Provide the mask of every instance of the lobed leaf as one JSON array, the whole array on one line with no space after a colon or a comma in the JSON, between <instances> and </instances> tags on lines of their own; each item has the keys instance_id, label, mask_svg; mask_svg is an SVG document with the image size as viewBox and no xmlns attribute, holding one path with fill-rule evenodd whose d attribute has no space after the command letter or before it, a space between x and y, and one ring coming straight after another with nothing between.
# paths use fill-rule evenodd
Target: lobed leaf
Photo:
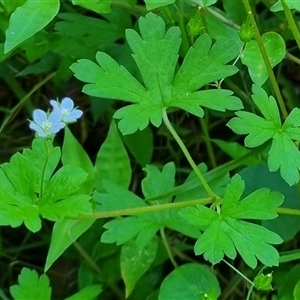
<instances>
[{"instance_id":1,"label":"lobed leaf","mask_svg":"<svg viewBox=\"0 0 300 300\"><path fill-rule=\"evenodd\" d=\"M235 66L225 65L239 54L239 43L228 39L220 39L212 47L212 39L207 35L203 35L195 42L195 46L191 48L185 58L183 63L174 79L174 74L178 58L178 53L181 41L179 27L171 27L166 32L164 20L152 13L148 13L145 17L139 19L140 34L130 28L126 32L126 37L141 75L144 86L138 81L123 67L103 52L99 52L96 56L98 65L88 60L80 60L71 66L71 70L75 73L75 77L88 84L84 86L83 91L90 95L100 97L127 101L134 104L119 109L113 117L120 120L118 126L123 134L130 134L146 128L150 122L158 128L162 122L162 111L168 107L179 107L197 116L202 117L204 113L201 106L220 111L242 109L242 103L239 99L233 96L231 91L222 90L198 91L201 87L213 81L235 74L238 70Z\"/></svg>"},{"instance_id":2,"label":"lobed leaf","mask_svg":"<svg viewBox=\"0 0 300 300\"><path fill-rule=\"evenodd\" d=\"M174 79L173 85L180 90L184 90L190 93L195 91L207 84L225 77L235 74L239 70L234 66L226 64L238 56L240 50L238 44L232 40L226 39L219 39L212 47L212 40L209 35L205 34L200 36L192 47L191 47L186 55L182 64Z\"/></svg>"},{"instance_id":3,"label":"lobed leaf","mask_svg":"<svg viewBox=\"0 0 300 300\"><path fill-rule=\"evenodd\" d=\"M272 144L269 151L268 164L270 171L276 171L280 168L280 173L283 179L290 185L296 184L299 180L300 162L299 164L300 158L299 150L294 143L293 140L300 141L300 111L298 108L294 108L282 126L277 105L273 97L268 97L265 91L259 86L253 85L252 89L254 94L252 98L259 110L263 114L264 118L258 116L249 112L236 112L237 117L230 120L227 124L233 131L239 134L249 134L245 139L245 145L249 147L257 147L272 138Z\"/></svg>"},{"instance_id":4,"label":"lobed leaf","mask_svg":"<svg viewBox=\"0 0 300 300\"><path fill-rule=\"evenodd\" d=\"M279 259L279 253L269 244L280 244L282 240L280 236L259 225L246 222L240 219L271 219L277 216L275 210L283 201L283 197L280 193L272 192L265 188L257 190L241 201L240 200L245 188L244 183L239 175L235 175L227 186L225 193L221 210L217 212L203 206L199 205L195 208L189 207L182 209L180 213L189 223L200 229L203 233L198 239L194 248L196 255L204 254L204 258L214 264L218 263L223 259L225 255L234 260L238 252L250 267L255 268L257 264L257 260L260 260L264 265L269 266L278 265Z\"/></svg>"},{"instance_id":5,"label":"lobed leaf","mask_svg":"<svg viewBox=\"0 0 300 300\"><path fill-rule=\"evenodd\" d=\"M23 154L17 153L11 158L10 162L2 165L0 169L0 177L2 184L0 188L0 205L1 225L10 225L14 227L21 225L23 221L28 229L34 232L40 230L41 226L40 215L54 221L60 220L67 215L74 217L80 214L91 212L90 195L75 195L81 185L86 179L87 175L82 169L70 166L62 166L52 177L52 174L57 166L60 156L60 150L57 148L53 148L50 141L43 139L35 139L32 146L32 150L26 149Z\"/></svg>"},{"instance_id":6,"label":"lobed leaf","mask_svg":"<svg viewBox=\"0 0 300 300\"><path fill-rule=\"evenodd\" d=\"M280 173L283 179L291 186L299 182L300 159L300 155L299 150L293 141L289 137L287 133L281 132L283 133L278 133L274 136L271 147L269 151L268 164L270 171L274 172L280 169Z\"/></svg>"},{"instance_id":7,"label":"lobed leaf","mask_svg":"<svg viewBox=\"0 0 300 300\"><path fill-rule=\"evenodd\" d=\"M27 268L23 268L19 276L18 275L18 279L19 285L14 285L10 287L10 292L15 300L28 299L42 299L44 300L51 299L51 290L49 278L46 274L41 274L40 278L35 270L31 270Z\"/></svg>"}]
</instances>

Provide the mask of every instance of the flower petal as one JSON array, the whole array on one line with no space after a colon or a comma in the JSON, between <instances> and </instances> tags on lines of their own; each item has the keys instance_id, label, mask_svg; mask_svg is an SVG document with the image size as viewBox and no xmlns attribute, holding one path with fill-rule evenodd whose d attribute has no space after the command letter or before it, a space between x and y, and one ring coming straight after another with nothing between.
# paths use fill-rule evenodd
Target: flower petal
<instances>
[{"instance_id":1,"label":"flower petal","mask_svg":"<svg viewBox=\"0 0 300 300\"><path fill-rule=\"evenodd\" d=\"M82 116L83 112L80 110L76 109L72 111L68 115L63 118L63 121L69 123L76 122L76 120Z\"/></svg>"},{"instance_id":2,"label":"flower petal","mask_svg":"<svg viewBox=\"0 0 300 300\"><path fill-rule=\"evenodd\" d=\"M72 99L68 97L66 97L62 99L61 104L61 109L73 110L74 106L74 103Z\"/></svg>"},{"instance_id":3,"label":"flower petal","mask_svg":"<svg viewBox=\"0 0 300 300\"><path fill-rule=\"evenodd\" d=\"M51 104L54 110L60 110L60 106L59 102L54 100L50 100L50 104Z\"/></svg>"},{"instance_id":4,"label":"flower petal","mask_svg":"<svg viewBox=\"0 0 300 300\"><path fill-rule=\"evenodd\" d=\"M43 110L37 109L33 111L33 119L36 124L40 125L47 120L47 115Z\"/></svg>"},{"instance_id":5,"label":"flower petal","mask_svg":"<svg viewBox=\"0 0 300 300\"><path fill-rule=\"evenodd\" d=\"M51 129L51 133L54 134L58 132L66 126L66 124L61 122L59 123L53 124L52 128Z\"/></svg>"},{"instance_id":6,"label":"flower petal","mask_svg":"<svg viewBox=\"0 0 300 300\"><path fill-rule=\"evenodd\" d=\"M61 122L62 118L62 112L59 108L58 110L53 110L50 114L48 119L50 123L51 122L52 124L56 124L60 122Z\"/></svg>"}]
</instances>

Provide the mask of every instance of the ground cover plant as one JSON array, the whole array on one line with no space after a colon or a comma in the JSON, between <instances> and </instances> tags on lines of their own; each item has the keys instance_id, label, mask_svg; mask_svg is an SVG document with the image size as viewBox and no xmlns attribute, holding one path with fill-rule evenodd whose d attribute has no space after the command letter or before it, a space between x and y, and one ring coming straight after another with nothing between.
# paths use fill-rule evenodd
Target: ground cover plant
<instances>
[{"instance_id":1,"label":"ground cover plant","mask_svg":"<svg viewBox=\"0 0 300 300\"><path fill-rule=\"evenodd\" d=\"M300 252L299 248L300 212L299 182L300 160L299 60L300 36L300 2L291 0L144 0L105 1L57 0L0 0L0 36L1 162L0 175L0 299L145 299L149 300L240 299L300 299Z\"/></svg>"}]
</instances>

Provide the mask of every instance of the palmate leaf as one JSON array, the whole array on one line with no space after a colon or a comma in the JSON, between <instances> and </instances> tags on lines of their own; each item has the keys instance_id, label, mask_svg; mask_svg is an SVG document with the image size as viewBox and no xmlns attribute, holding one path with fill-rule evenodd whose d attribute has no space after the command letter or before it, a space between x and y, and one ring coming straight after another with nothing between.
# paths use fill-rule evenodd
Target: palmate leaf
<instances>
[{"instance_id":1,"label":"palmate leaf","mask_svg":"<svg viewBox=\"0 0 300 300\"><path fill-rule=\"evenodd\" d=\"M236 258L237 252L241 255L247 265L253 268L257 267L257 260L260 260L264 265L269 266L278 265L279 259L279 253L269 244L278 244L282 242L280 236L259 225L243 221L242 219L254 219L261 220L274 219L277 215L274 209L283 203L283 196L277 192L270 192L270 190L265 188L257 190L241 201L240 198L246 186L239 175L235 175L231 180L226 189L220 214L204 206L190 207L182 209L180 213L191 224L197 227L204 232L198 239L195 245L195 253L199 255L204 253L204 258L215 264L221 261L225 255L232 259Z\"/></svg>"},{"instance_id":2,"label":"palmate leaf","mask_svg":"<svg viewBox=\"0 0 300 300\"><path fill-rule=\"evenodd\" d=\"M0 225L20 226L23 222L28 229L34 232L38 231L41 227L40 215L50 220L55 221L61 220L66 216L74 217L79 214L91 212L90 195L76 194L81 184L85 181L87 174L82 169L68 165L61 168L53 175L52 174L57 166L60 158L60 149L47 145L50 142L45 139L35 139L33 142L32 150L26 149L23 154L17 153L11 158L10 162L2 165L0 169L0 178L1 182L0 191Z\"/></svg>"},{"instance_id":3,"label":"palmate leaf","mask_svg":"<svg viewBox=\"0 0 300 300\"><path fill-rule=\"evenodd\" d=\"M18 300L25 299L42 299L44 300L51 299L51 292L50 281L47 275L43 274L39 277L37 272L35 270L31 270L27 268L23 268L20 275L18 277L18 285L14 285L10 287L10 292L14 299Z\"/></svg>"},{"instance_id":4,"label":"palmate leaf","mask_svg":"<svg viewBox=\"0 0 300 300\"><path fill-rule=\"evenodd\" d=\"M96 56L97 64L86 59L80 60L70 67L75 76L80 80L87 83L82 90L89 95L105 98L122 100L133 103L120 109L115 113L114 118L120 119L119 128L123 134L130 134L147 127L150 121L156 128L162 124L162 110L168 107L178 107L202 118L204 112L201 106L220 111L242 109L242 102L232 95L231 91L219 89L198 91L200 88L209 83L232 75L239 70L234 66L226 65L238 55L240 49L237 42L227 39L220 39L212 46L212 39L207 35L202 35L189 50L174 79L174 74L178 58L178 53L181 42L179 27L171 27L166 31L163 19L151 13L139 19L140 34L130 28L126 32L126 38L133 53L133 57L139 69L143 81L143 85L112 58L103 52L98 52Z\"/></svg>"},{"instance_id":5,"label":"palmate leaf","mask_svg":"<svg viewBox=\"0 0 300 300\"><path fill-rule=\"evenodd\" d=\"M228 122L227 126L232 129L235 133L242 134L247 134L245 141L245 146L252 148L261 145L272 138L272 144L269 151L268 166L270 171L276 171L279 169L282 177L289 185L293 185L299 182L300 158L300 152L292 140L300 141L300 111L298 108L294 108L283 124L281 122L278 107L275 100L272 96L269 97L263 89L257 85L253 85L253 100L258 109L262 113L263 117L258 116L252 113L243 111L236 112L237 117L235 117Z\"/></svg>"}]
</instances>

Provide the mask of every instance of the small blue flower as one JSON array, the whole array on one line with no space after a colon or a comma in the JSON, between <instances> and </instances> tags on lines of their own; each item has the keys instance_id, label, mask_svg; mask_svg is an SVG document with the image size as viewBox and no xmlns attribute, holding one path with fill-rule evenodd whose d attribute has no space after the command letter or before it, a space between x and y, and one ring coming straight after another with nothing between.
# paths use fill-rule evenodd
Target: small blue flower
<instances>
[{"instance_id":1,"label":"small blue flower","mask_svg":"<svg viewBox=\"0 0 300 300\"><path fill-rule=\"evenodd\" d=\"M33 130L36 131L37 135L41 137L49 137L55 134L65 127L66 124L62 122L62 112L59 110L54 111L49 114L48 114L42 110L38 109L37 109L33 111L33 121L30 121L29 127Z\"/></svg>"},{"instance_id":2,"label":"small blue flower","mask_svg":"<svg viewBox=\"0 0 300 300\"><path fill-rule=\"evenodd\" d=\"M62 121L67 124L71 123L76 122L77 119L81 117L83 113L81 110L74 108L74 104L73 100L67 97L63 98L60 104L59 102L54 100L50 100L50 104L53 106L53 110L54 112L59 111L61 111L62 115Z\"/></svg>"}]
</instances>

